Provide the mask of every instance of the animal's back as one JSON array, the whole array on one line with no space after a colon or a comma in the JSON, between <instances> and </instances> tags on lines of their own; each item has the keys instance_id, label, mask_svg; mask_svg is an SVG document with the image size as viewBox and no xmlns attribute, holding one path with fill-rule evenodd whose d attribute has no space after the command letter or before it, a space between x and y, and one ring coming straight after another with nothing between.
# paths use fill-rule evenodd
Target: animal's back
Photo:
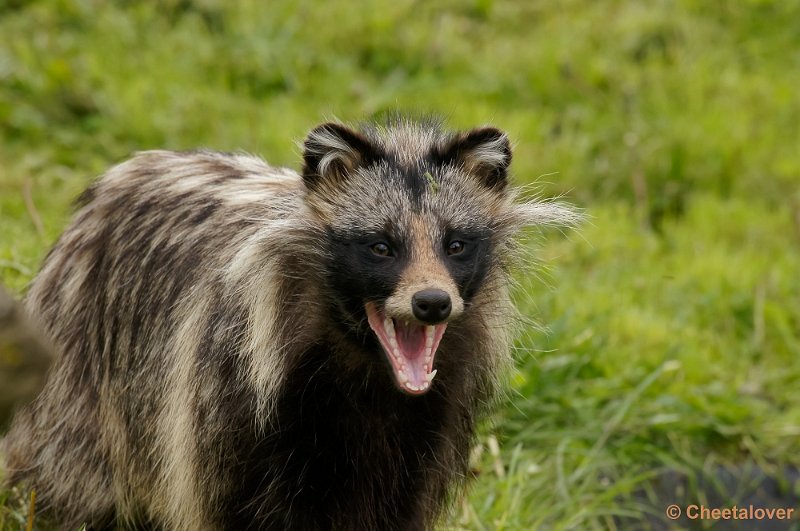
<instances>
[{"instance_id":1,"label":"animal's back","mask_svg":"<svg viewBox=\"0 0 800 531\"><path fill-rule=\"evenodd\" d=\"M59 358L43 395L18 414L5 442L4 451L11 482L23 481L35 486L40 502L56 509L56 521L75 527L86 518L95 524L143 513L157 512L154 517L177 521L194 509L170 506L162 489L180 487L180 475L191 471L179 459L191 460L188 438L194 432L188 408L198 390L193 377L194 354L207 333L224 334L207 328L208 308L225 305L224 278L249 238L270 239L269 226L297 216L302 209L300 176L288 170L272 168L256 157L200 152L145 152L109 171L80 198L81 208L49 254L25 301L31 314L39 316L49 335L57 340Z\"/></svg>"}]
</instances>

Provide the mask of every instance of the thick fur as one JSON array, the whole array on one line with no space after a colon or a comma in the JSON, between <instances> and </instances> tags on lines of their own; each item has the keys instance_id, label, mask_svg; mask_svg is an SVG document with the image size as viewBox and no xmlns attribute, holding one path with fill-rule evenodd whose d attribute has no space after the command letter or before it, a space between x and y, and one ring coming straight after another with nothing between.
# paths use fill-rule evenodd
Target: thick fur
<instances>
[{"instance_id":1,"label":"thick fur","mask_svg":"<svg viewBox=\"0 0 800 531\"><path fill-rule=\"evenodd\" d=\"M514 234L524 225L574 222L574 212L553 202L520 202L506 180L511 153L506 135L490 127L459 134L443 132L436 124L400 120L385 126L365 126L360 132L337 124L323 124L305 140L303 174L271 167L253 156L207 152L145 152L116 167L83 194L79 210L46 259L27 296L27 308L41 319L58 348L59 358L40 397L17 415L2 448L9 481L35 487L40 507L64 528L140 525L169 529L423 529L432 527L454 489L464 480L475 423L495 393L498 376L509 357L513 311L507 293ZM371 301L401 317L412 291L432 282L454 296L454 310L436 356L437 378L424 396L409 396L397 390L381 348L366 323L364 304ZM387 233L405 252L390 268L360 254L365 236ZM467 232L480 252L456 264L439 252L440 242L454 231Z\"/></svg>"}]
</instances>

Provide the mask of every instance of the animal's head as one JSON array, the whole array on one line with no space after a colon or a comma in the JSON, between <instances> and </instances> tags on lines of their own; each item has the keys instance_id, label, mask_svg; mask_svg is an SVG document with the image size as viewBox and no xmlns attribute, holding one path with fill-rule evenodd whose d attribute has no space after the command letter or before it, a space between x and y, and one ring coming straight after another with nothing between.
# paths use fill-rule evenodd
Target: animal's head
<instances>
[{"instance_id":1,"label":"animal's head","mask_svg":"<svg viewBox=\"0 0 800 531\"><path fill-rule=\"evenodd\" d=\"M552 203L518 203L507 178L512 153L507 135L494 127L484 127L456 134L442 132L435 124L400 121L385 127L369 126L359 131L331 122L315 128L305 140L303 178L308 191L306 202L327 231L327 269L326 288L340 324L358 337L370 336L367 324L383 349L398 388L409 394L427 393L436 374L436 353L451 323L469 319L471 304L491 278L503 274L510 243L517 230L526 224L571 221L572 211Z\"/></svg>"}]
</instances>

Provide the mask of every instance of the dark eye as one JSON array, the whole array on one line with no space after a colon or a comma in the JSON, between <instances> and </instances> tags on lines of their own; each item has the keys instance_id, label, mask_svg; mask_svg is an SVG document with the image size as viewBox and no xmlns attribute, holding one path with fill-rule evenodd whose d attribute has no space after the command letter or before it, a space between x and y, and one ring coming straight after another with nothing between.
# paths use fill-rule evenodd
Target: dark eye
<instances>
[{"instance_id":1,"label":"dark eye","mask_svg":"<svg viewBox=\"0 0 800 531\"><path fill-rule=\"evenodd\" d=\"M388 257L393 255L390 247L386 243L380 242L372 245L370 248L373 253L378 256L384 257Z\"/></svg>"},{"instance_id":2,"label":"dark eye","mask_svg":"<svg viewBox=\"0 0 800 531\"><path fill-rule=\"evenodd\" d=\"M447 250L447 254L450 256L461 254L464 250L465 246L464 242L455 240L448 245Z\"/></svg>"}]
</instances>

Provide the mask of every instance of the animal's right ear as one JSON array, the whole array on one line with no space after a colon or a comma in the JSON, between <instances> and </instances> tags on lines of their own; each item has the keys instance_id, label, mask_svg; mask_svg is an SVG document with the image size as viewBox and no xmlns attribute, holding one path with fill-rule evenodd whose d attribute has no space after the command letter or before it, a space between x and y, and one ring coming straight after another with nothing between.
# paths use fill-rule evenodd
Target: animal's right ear
<instances>
[{"instance_id":1,"label":"animal's right ear","mask_svg":"<svg viewBox=\"0 0 800 531\"><path fill-rule=\"evenodd\" d=\"M304 161L303 178L306 185L309 189L313 189L323 182L337 183L343 180L353 171L376 160L379 156L379 149L364 135L343 125L335 123L324 123L310 132L303 145L303 157Z\"/></svg>"}]
</instances>

